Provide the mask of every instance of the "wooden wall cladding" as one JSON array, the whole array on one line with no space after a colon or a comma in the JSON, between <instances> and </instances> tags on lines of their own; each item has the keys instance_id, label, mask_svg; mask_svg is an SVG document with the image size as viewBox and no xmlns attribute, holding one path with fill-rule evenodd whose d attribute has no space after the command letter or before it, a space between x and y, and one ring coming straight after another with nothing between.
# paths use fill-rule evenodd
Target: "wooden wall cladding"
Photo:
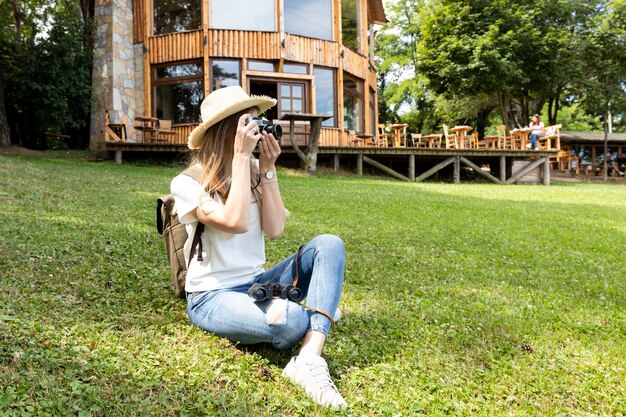
<instances>
[{"instance_id":1,"label":"wooden wall cladding","mask_svg":"<svg viewBox=\"0 0 626 417\"><path fill-rule=\"evenodd\" d=\"M338 44L335 42L304 37L295 35L285 34L285 45L284 58L289 61L308 63L312 63L315 65L338 68L339 56Z\"/></svg>"},{"instance_id":2,"label":"wooden wall cladding","mask_svg":"<svg viewBox=\"0 0 626 417\"><path fill-rule=\"evenodd\" d=\"M208 36L209 56L240 58L244 57L254 59L280 59L281 47L279 33L273 32L258 32L246 31L224 30L208 30Z\"/></svg>"},{"instance_id":3,"label":"wooden wall cladding","mask_svg":"<svg viewBox=\"0 0 626 417\"><path fill-rule=\"evenodd\" d=\"M144 6L144 0L132 0L133 20L133 42L136 43L144 42L145 36Z\"/></svg>"},{"instance_id":4,"label":"wooden wall cladding","mask_svg":"<svg viewBox=\"0 0 626 417\"><path fill-rule=\"evenodd\" d=\"M176 61L200 58L203 56L203 34L201 30L196 31L184 32L179 33L149 37L147 41L147 47L149 51L150 63L153 64Z\"/></svg>"},{"instance_id":5,"label":"wooden wall cladding","mask_svg":"<svg viewBox=\"0 0 626 417\"><path fill-rule=\"evenodd\" d=\"M355 52L348 48L342 46L342 50L344 55L343 62L343 67L345 71L359 78L364 79L368 79L369 69L369 63L367 58Z\"/></svg>"}]
</instances>

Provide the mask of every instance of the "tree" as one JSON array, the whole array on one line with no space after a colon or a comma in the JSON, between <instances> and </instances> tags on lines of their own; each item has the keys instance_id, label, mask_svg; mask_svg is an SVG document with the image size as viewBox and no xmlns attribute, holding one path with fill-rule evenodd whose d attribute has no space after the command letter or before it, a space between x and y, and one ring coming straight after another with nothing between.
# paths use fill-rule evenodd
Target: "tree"
<instances>
[{"instance_id":1,"label":"tree","mask_svg":"<svg viewBox=\"0 0 626 417\"><path fill-rule=\"evenodd\" d=\"M604 179L607 179L608 127L608 117L612 107L624 110L626 106L626 46L626 0L609 0L604 4L597 5L605 12L593 18L589 26L584 49L584 69L585 79L580 81L579 86L582 97L581 104L589 114L602 116L604 132Z\"/></svg>"},{"instance_id":2,"label":"tree","mask_svg":"<svg viewBox=\"0 0 626 417\"><path fill-rule=\"evenodd\" d=\"M10 22L0 30L0 93L4 92L4 99L0 105L0 133L4 114L16 143L31 147L46 147L46 133L71 133L74 138L82 136L78 131L87 127L89 119L91 84L91 22L85 23L83 19L84 14L77 2L51 3L46 0L32 0L28 2L13 2L11 9L0 3L0 22Z\"/></svg>"}]
</instances>

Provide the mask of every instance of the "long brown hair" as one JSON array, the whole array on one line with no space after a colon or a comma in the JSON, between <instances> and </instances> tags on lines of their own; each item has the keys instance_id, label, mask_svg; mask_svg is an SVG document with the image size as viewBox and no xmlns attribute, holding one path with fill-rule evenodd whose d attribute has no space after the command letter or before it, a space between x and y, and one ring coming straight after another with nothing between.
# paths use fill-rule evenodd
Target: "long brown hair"
<instances>
[{"instance_id":1,"label":"long brown hair","mask_svg":"<svg viewBox=\"0 0 626 417\"><path fill-rule=\"evenodd\" d=\"M203 171L201 183L206 192L212 196L216 194L225 202L229 194L232 174L232 162L234 154L234 143L239 120L242 115L250 112L251 109L246 109L225 118L207 129L201 145L195 157L192 161L191 165L200 164ZM251 181L253 184L258 177L258 169L256 164L251 159Z\"/></svg>"},{"instance_id":2,"label":"long brown hair","mask_svg":"<svg viewBox=\"0 0 626 417\"><path fill-rule=\"evenodd\" d=\"M541 122L540 117L538 114L535 114L531 120L531 125L534 126L538 126L540 123ZM536 124L534 120L535 116L537 118L537 122Z\"/></svg>"}]
</instances>

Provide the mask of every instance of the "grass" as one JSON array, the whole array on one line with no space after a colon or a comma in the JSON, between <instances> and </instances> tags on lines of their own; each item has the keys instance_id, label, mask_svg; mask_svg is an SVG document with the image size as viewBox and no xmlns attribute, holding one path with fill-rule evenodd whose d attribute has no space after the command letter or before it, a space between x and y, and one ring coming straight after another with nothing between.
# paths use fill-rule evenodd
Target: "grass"
<instances>
[{"instance_id":1,"label":"grass","mask_svg":"<svg viewBox=\"0 0 626 417\"><path fill-rule=\"evenodd\" d=\"M461 416L618 416L626 413L626 186L598 184L556 184L550 187L434 184L410 184L371 178L320 176L312 179L294 171L280 171L284 199L292 214L284 237L267 242L268 263L277 262L318 233L337 233L347 246L346 287L340 304L344 315L328 342L324 354L350 409L338 415L362 416L452 415ZM86 162L65 153L51 153L39 158L0 155L0 381L0 416L154 416L305 416L335 415L313 404L303 392L279 376L293 351L279 352L268 347L242 348L193 327L187 320L184 303L173 297L165 251L155 228L155 198L168 192L170 180L180 167Z\"/></svg>"}]
</instances>

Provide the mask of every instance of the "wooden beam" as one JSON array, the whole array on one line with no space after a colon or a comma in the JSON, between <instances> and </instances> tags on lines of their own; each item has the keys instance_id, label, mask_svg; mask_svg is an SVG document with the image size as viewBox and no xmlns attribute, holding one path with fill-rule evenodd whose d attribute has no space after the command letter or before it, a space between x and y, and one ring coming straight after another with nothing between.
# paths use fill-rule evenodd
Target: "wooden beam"
<instances>
[{"instance_id":1,"label":"wooden beam","mask_svg":"<svg viewBox=\"0 0 626 417\"><path fill-rule=\"evenodd\" d=\"M506 179L506 156L502 155L501 157L500 155L500 179L501 183L505 183Z\"/></svg>"},{"instance_id":2,"label":"wooden beam","mask_svg":"<svg viewBox=\"0 0 626 417\"><path fill-rule=\"evenodd\" d=\"M411 182L415 181L415 156L416 155L413 154L409 155L409 160L408 177Z\"/></svg>"},{"instance_id":3,"label":"wooden beam","mask_svg":"<svg viewBox=\"0 0 626 417\"><path fill-rule=\"evenodd\" d=\"M363 155L363 161L381 170L386 173L395 177L401 180L409 182L410 181L407 177L376 161L368 157Z\"/></svg>"},{"instance_id":4,"label":"wooden beam","mask_svg":"<svg viewBox=\"0 0 626 417\"><path fill-rule=\"evenodd\" d=\"M337 172L339 170L340 166L340 158L339 154L334 154L334 167L333 167L335 172Z\"/></svg>"},{"instance_id":5,"label":"wooden beam","mask_svg":"<svg viewBox=\"0 0 626 417\"><path fill-rule=\"evenodd\" d=\"M502 184L502 182L498 179L489 173L485 171L484 171L478 166L466 158L461 156L460 159L464 164L470 167L479 174L483 176L493 182L497 184Z\"/></svg>"},{"instance_id":6,"label":"wooden beam","mask_svg":"<svg viewBox=\"0 0 626 417\"><path fill-rule=\"evenodd\" d=\"M505 183L508 184L512 184L531 171L536 168L543 163L545 163L543 158L541 158L531 162L519 171L510 177Z\"/></svg>"},{"instance_id":7,"label":"wooden beam","mask_svg":"<svg viewBox=\"0 0 626 417\"><path fill-rule=\"evenodd\" d=\"M363 175L363 154L361 153L360 152L357 156L357 175L360 177L364 176Z\"/></svg>"},{"instance_id":8,"label":"wooden beam","mask_svg":"<svg viewBox=\"0 0 626 417\"><path fill-rule=\"evenodd\" d=\"M451 157L438 164L415 179L416 182L420 182L424 180L440 170L446 167L455 161L455 157Z\"/></svg>"}]
</instances>

